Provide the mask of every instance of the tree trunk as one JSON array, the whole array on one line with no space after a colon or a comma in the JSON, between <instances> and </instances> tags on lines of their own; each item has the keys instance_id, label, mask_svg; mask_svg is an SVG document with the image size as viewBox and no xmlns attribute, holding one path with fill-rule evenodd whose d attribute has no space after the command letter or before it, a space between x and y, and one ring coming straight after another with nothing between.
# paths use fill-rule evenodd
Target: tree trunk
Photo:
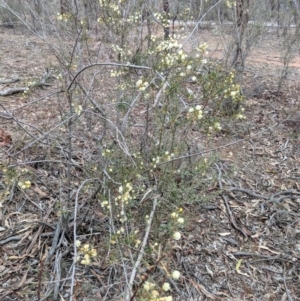
<instances>
[{"instance_id":1,"label":"tree trunk","mask_svg":"<svg viewBox=\"0 0 300 301\"><path fill-rule=\"evenodd\" d=\"M167 19L169 20L169 0L163 0L163 11L166 18ZM168 25L164 24L163 27L164 25L164 39L167 40L169 39L170 33L170 26L168 21Z\"/></svg>"},{"instance_id":2,"label":"tree trunk","mask_svg":"<svg viewBox=\"0 0 300 301\"><path fill-rule=\"evenodd\" d=\"M69 12L69 7L68 0L60 0L60 12L61 14L65 14Z\"/></svg>"},{"instance_id":3,"label":"tree trunk","mask_svg":"<svg viewBox=\"0 0 300 301\"><path fill-rule=\"evenodd\" d=\"M233 63L231 64L235 67L234 68L242 70L244 68L244 64L243 49L242 45L245 31L247 27L249 19L249 10L250 0L236 0L236 16L237 34L236 47L234 55Z\"/></svg>"}]
</instances>

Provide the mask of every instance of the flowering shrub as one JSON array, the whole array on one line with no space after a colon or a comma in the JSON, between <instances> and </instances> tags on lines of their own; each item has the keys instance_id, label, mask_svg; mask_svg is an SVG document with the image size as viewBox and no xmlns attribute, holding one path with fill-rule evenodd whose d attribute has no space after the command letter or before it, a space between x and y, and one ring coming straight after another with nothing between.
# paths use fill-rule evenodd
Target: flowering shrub
<instances>
[{"instance_id":1,"label":"flowering shrub","mask_svg":"<svg viewBox=\"0 0 300 301\"><path fill-rule=\"evenodd\" d=\"M229 117L235 119L243 118L241 104L243 100L238 83L236 82L234 72L227 72L219 65L209 61L206 57L208 45L204 43L197 47L194 55L189 54L182 46L178 37L174 36L167 41L151 35L144 59L142 54L140 63L146 64L150 68L134 75L126 65L133 53L125 47L113 46L114 51L119 53L118 59L124 63L124 67L111 70L110 77L118 83L118 93L127 99L127 105L121 111L119 103L117 107L119 120L123 122L123 135L130 153L130 157L124 153L124 148L117 144L111 144L108 139L103 141L102 156L102 168L115 184L110 183L107 188L107 193L102 194L99 201L105 213L115 220L109 243L112 249L111 256L117 258L118 250L115 246L122 246L122 249L131 248L145 252L143 266L150 266L149 255L163 273L159 277L153 274L151 269L144 275L138 275L136 294L139 300L172 300L170 283L165 281L169 278L178 281L182 275L172 265L170 260L173 247L181 243L184 233L185 218L183 214L182 204L202 200L208 197L195 194L196 188L214 160L194 157L187 160L177 160L179 156L191 154L190 143L187 135L192 129L204 134L213 135L222 130L222 123ZM153 190L161 196L158 200L158 209L155 213L154 223L150 213L153 200ZM137 117L131 113L138 106L144 113L147 120ZM142 126L148 133L133 134L135 122ZM144 246L143 241L144 230L151 225L150 237Z\"/></svg>"}]
</instances>

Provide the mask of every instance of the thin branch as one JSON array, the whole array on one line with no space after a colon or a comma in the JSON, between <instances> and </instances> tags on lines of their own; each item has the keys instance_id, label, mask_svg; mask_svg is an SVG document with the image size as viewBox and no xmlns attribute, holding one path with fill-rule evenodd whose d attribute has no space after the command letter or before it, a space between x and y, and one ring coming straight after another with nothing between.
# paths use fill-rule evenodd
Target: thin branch
<instances>
[{"instance_id":1,"label":"thin branch","mask_svg":"<svg viewBox=\"0 0 300 301\"><path fill-rule=\"evenodd\" d=\"M238 226L236 222L235 217L229 205L227 198L224 194L221 194L221 196L225 204L230 221L234 228L243 234L247 239L248 235L242 228ZM218 171L218 181L220 189L224 188L222 187L221 174L222 176L221 170L217 164L215 164L216 167Z\"/></svg>"},{"instance_id":2,"label":"thin branch","mask_svg":"<svg viewBox=\"0 0 300 301\"><path fill-rule=\"evenodd\" d=\"M224 0L219 0L219 1L209 8L203 15L196 24L193 29L185 40L182 44L182 47L186 44L191 37L198 28L199 25L210 11L222 2Z\"/></svg>"},{"instance_id":3,"label":"thin branch","mask_svg":"<svg viewBox=\"0 0 300 301\"><path fill-rule=\"evenodd\" d=\"M293 300L289 292L289 290L286 283L285 271L286 267L285 269L285 263L284 265L283 276L283 280L287 296L289 301L293 301Z\"/></svg>"},{"instance_id":4,"label":"thin branch","mask_svg":"<svg viewBox=\"0 0 300 301\"><path fill-rule=\"evenodd\" d=\"M67 88L66 91L69 91L71 88L73 84L79 75L86 70L93 67L98 66L107 66L122 67L140 69L146 69L148 70L152 68L145 66L143 66L135 65L118 63L108 62L104 63L97 63L86 66L84 68L77 72L77 74L76 74Z\"/></svg>"},{"instance_id":5,"label":"thin branch","mask_svg":"<svg viewBox=\"0 0 300 301\"><path fill-rule=\"evenodd\" d=\"M76 193L75 199L74 218L73 224L74 222L73 229L73 245L74 249L73 262L72 273L71 278L70 297L70 301L72 301L73 295L75 278L75 274L77 258L77 247L76 243L77 237L77 218L78 204L78 200L79 194L85 184L89 181L98 180L96 179L86 179L86 180L82 182Z\"/></svg>"},{"instance_id":6,"label":"thin branch","mask_svg":"<svg viewBox=\"0 0 300 301\"><path fill-rule=\"evenodd\" d=\"M151 211L144 237L138 257L134 265L133 270L131 274L128 286L128 290L125 299L126 301L130 301L131 300L132 290L138 267L139 267L144 254L144 250L146 246L151 228L152 221L153 219L157 204L157 200L158 196L157 195L154 199L153 204L152 211Z\"/></svg>"}]
</instances>

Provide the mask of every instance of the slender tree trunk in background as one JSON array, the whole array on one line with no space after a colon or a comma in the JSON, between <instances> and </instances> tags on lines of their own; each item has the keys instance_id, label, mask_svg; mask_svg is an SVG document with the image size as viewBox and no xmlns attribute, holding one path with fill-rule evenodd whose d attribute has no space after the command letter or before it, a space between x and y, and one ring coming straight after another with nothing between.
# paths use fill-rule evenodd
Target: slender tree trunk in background
<instances>
[{"instance_id":1,"label":"slender tree trunk in background","mask_svg":"<svg viewBox=\"0 0 300 301\"><path fill-rule=\"evenodd\" d=\"M290 4L295 25L295 29L291 32L285 40L284 45L285 43L285 47L283 59L283 65L284 65L278 85L278 91L280 91L282 87L282 85L287 78L289 67L292 60L295 56L295 53L293 53L293 48L299 49L300 33L300 27L299 16L300 18L299 6L298 2L296 0L294 1L290 1L289 5Z\"/></svg>"},{"instance_id":2,"label":"slender tree trunk in background","mask_svg":"<svg viewBox=\"0 0 300 301\"><path fill-rule=\"evenodd\" d=\"M292 11L294 21L295 25L297 25L299 21L299 2L298 4L297 0L291 0L290 3L290 4Z\"/></svg>"},{"instance_id":3,"label":"slender tree trunk in background","mask_svg":"<svg viewBox=\"0 0 300 301\"><path fill-rule=\"evenodd\" d=\"M41 0L33 0L31 4L33 5L28 7L30 7L30 13L32 20L33 26L35 30L41 30L43 27L43 8Z\"/></svg>"},{"instance_id":4,"label":"slender tree trunk in background","mask_svg":"<svg viewBox=\"0 0 300 301\"><path fill-rule=\"evenodd\" d=\"M245 31L247 27L249 19L249 10L250 0L236 0L236 16L237 32L236 47L232 64L234 68L240 70L240 71L244 68L244 64L243 49L242 45Z\"/></svg>"},{"instance_id":5,"label":"slender tree trunk in background","mask_svg":"<svg viewBox=\"0 0 300 301\"><path fill-rule=\"evenodd\" d=\"M279 37L280 22L280 0L277 0L277 34Z\"/></svg>"},{"instance_id":6,"label":"slender tree trunk in background","mask_svg":"<svg viewBox=\"0 0 300 301\"><path fill-rule=\"evenodd\" d=\"M63 14L67 13L69 10L68 0L60 0L60 13Z\"/></svg>"},{"instance_id":7,"label":"slender tree trunk in background","mask_svg":"<svg viewBox=\"0 0 300 301\"><path fill-rule=\"evenodd\" d=\"M41 15L42 11L42 7L41 0L34 0L34 8L35 12L39 15Z\"/></svg>"},{"instance_id":8,"label":"slender tree trunk in background","mask_svg":"<svg viewBox=\"0 0 300 301\"><path fill-rule=\"evenodd\" d=\"M169 0L163 0L163 11L165 16L169 21ZM169 23L168 21L168 25L164 24L164 39L167 40L169 39L170 33L170 28Z\"/></svg>"},{"instance_id":9,"label":"slender tree trunk in background","mask_svg":"<svg viewBox=\"0 0 300 301\"><path fill-rule=\"evenodd\" d=\"M273 13L276 7L276 3L274 2L277 0L269 0L271 11Z\"/></svg>"}]
</instances>

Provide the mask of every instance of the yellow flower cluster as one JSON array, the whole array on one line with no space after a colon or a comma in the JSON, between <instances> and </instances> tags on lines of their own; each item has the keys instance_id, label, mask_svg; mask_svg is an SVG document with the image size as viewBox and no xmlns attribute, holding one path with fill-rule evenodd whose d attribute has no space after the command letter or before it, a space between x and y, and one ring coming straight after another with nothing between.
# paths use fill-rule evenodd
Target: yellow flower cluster
<instances>
[{"instance_id":1,"label":"yellow flower cluster","mask_svg":"<svg viewBox=\"0 0 300 301\"><path fill-rule=\"evenodd\" d=\"M229 88L224 90L224 96L225 98L230 96L234 98L237 98L240 94L240 85L236 84L234 84L235 75L234 72L230 72L228 76L225 81L225 84L229 85Z\"/></svg>"},{"instance_id":2,"label":"yellow flower cluster","mask_svg":"<svg viewBox=\"0 0 300 301\"><path fill-rule=\"evenodd\" d=\"M23 181L25 182L20 181L19 180L18 185L21 189L27 189L31 187L31 181Z\"/></svg>"},{"instance_id":3,"label":"yellow flower cluster","mask_svg":"<svg viewBox=\"0 0 300 301\"><path fill-rule=\"evenodd\" d=\"M83 109L81 105L76 105L78 106L74 106L76 107L74 108L77 115L80 115Z\"/></svg>"},{"instance_id":4,"label":"yellow flower cluster","mask_svg":"<svg viewBox=\"0 0 300 301\"><path fill-rule=\"evenodd\" d=\"M150 282L151 281L146 281L143 285L143 289L145 298L142 298L142 300L153 301L171 301L173 300L172 296L160 296L160 292L156 289L156 285L155 284ZM168 282L164 282L162 286L162 290L163 292L167 292L170 291L171 288L169 283Z\"/></svg>"},{"instance_id":5,"label":"yellow flower cluster","mask_svg":"<svg viewBox=\"0 0 300 301\"><path fill-rule=\"evenodd\" d=\"M187 53L181 49L176 52L169 52L165 54L162 56L158 65L158 68L162 70L168 68L175 66L179 66L177 65L181 63L185 63L185 62L187 58ZM181 76L185 76L185 72L181 72ZM159 45L158 48L160 48Z\"/></svg>"},{"instance_id":6,"label":"yellow flower cluster","mask_svg":"<svg viewBox=\"0 0 300 301\"><path fill-rule=\"evenodd\" d=\"M123 62L127 60L128 61L129 61L131 56L132 56L132 52L129 47L128 49L127 47L127 50L124 46L123 48L117 45L112 45L112 49L119 57ZM121 73L122 74L125 72Z\"/></svg>"},{"instance_id":7,"label":"yellow flower cluster","mask_svg":"<svg viewBox=\"0 0 300 301\"><path fill-rule=\"evenodd\" d=\"M226 0L225 5L229 8L235 7L236 5L236 0Z\"/></svg>"},{"instance_id":8,"label":"yellow flower cluster","mask_svg":"<svg viewBox=\"0 0 300 301\"><path fill-rule=\"evenodd\" d=\"M136 239L134 242L135 249L136 248L138 248L140 246L141 242L141 240L140 239Z\"/></svg>"},{"instance_id":9,"label":"yellow flower cluster","mask_svg":"<svg viewBox=\"0 0 300 301\"><path fill-rule=\"evenodd\" d=\"M66 22L70 19L70 15L68 14L62 13L64 14L57 13L56 19L59 21L62 21Z\"/></svg>"},{"instance_id":10,"label":"yellow flower cluster","mask_svg":"<svg viewBox=\"0 0 300 301\"><path fill-rule=\"evenodd\" d=\"M101 207L104 208L108 209L108 211L111 207L108 201L106 200L105 200L101 202Z\"/></svg>"},{"instance_id":11,"label":"yellow flower cluster","mask_svg":"<svg viewBox=\"0 0 300 301\"><path fill-rule=\"evenodd\" d=\"M167 50L177 49L182 47L182 44L179 44L178 41L172 38L169 40L165 40L160 43L156 48L157 51L159 52Z\"/></svg>"},{"instance_id":12,"label":"yellow flower cluster","mask_svg":"<svg viewBox=\"0 0 300 301\"><path fill-rule=\"evenodd\" d=\"M209 126L208 131L209 133L213 133L215 131L217 132L221 130L222 128L221 124L219 122L215 122L212 126Z\"/></svg>"},{"instance_id":13,"label":"yellow flower cluster","mask_svg":"<svg viewBox=\"0 0 300 301\"><path fill-rule=\"evenodd\" d=\"M129 16L126 20L127 22L132 24L141 22L142 17L140 13L139 12L135 12L132 16Z\"/></svg>"},{"instance_id":14,"label":"yellow flower cluster","mask_svg":"<svg viewBox=\"0 0 300 301\"><path fill-rule=\"evenodd\" d=\"M116 200L116 203L117 205L120 200L122 204L123 203L127 205L132 198L133 188L131 183L128 182L124 185L126 186L120 186L118 190L119 194L119 195Z\"/></svg>"},{"instance_id":15,"label":"yellow flower cluster","mask_svg":"<svg viewBox=\"0 0 300 301\"><path fill-rule=\"evenodd\" d=\"M119 186L118 191L118 195L115 200L115 204L119 207L121 207L120 212L117 216L118 216L120 222L123 223L128 220L127 219L125 212L124 205L128 205L131 200L133 199L133 195L134 191L131 183L127 182L124 186ZM109 210L111 207L109 201L105 200L101 202L101 207ZM118 234L124 233L121 229Z\"/></svg>"},{"instance_id":16,"label":"yellow flower cluster","mask_svg":"<svg viewBox=\"0 0 300 301\"><path fill-rule=\"evenodd\" d=\"M84 258L79 262L84 265L89 265L91 262L91 258L97 256L97 252L96 249L92 248L89 244L83 244L85 245L81 246L81 241L77 240L76 243L76 245L79 249L79 255L77 256L77 260L81 259L79 258Z\"/></svg>"},{"instance_id":17,"label":"yellow flower cluster","mask_svg":"<svg viewBox=\"0 0 300 301\"><path fill-rule=\"evenodd\" d=\"M123 70L119 69L117 70L111 70L110 72L110 76L113 78L118 77L125 74L125 72Z\"/></svg>"},{"instance_id":18,"label":"yellow flower cluster","mask_svg":"<svg viewBox=\"0 0 300 301\"><path fill-rule=\"evenodd\" d=\"M171 213L171 217L179 227L183 225L184 223L184 218L180 217L180 213L184 212L183 211L182 207L181 209L180 207L178 210ZM175 240L180 240L181 238L181 233L179 231L175 231L173 234L172 238Z\"/></svg>"},{"instance_id":19,"label":"yellow flower cluster","mask_svg":"<svg viewBox=\"0 0 300 301\"><path fill-rule=\"evenodd\" d=\"M198 48L197 46L196 50L202 54L204 54L206 51L208 47L208 44L206 43L201 44Z\"/></svg>"},{"instance_id":20,"label":"yellow flower cluster","mask_svg":"<svg viewBox=\"0 0 300 301\"><path fill-rule=\"evenodd\" d=\"M26 87L23 93L23 97L24 96L29 93L31 89L32 89L38 85L38 82L36 81L31 81L33 82L28 82L26 85Z\"/></svg>"},{"instance_id":21,"label":"yellow flower cluster","mask_svg":"<svg viewBox=\"0 0 300 301\"><path fill-rule=\"evenodd\" d=\"M100 0L99 0L100 6L104 8L104 7L110 11L111 12L117 13L116 14L117 16L121 16L121 8L119 4L111 3L110 1Z\"/></svg>"},{"instance_id":22,"label":"yellow flower cluster","mask_svg":"<svg viewBox=\"0 0 300 301\"><path fill-rule=\"evenodd\" d=\"M181 233L178 231L177 231L173 233L173 239L176 240L180 240L181 238Z\"/></svg>"},{"instance_id":23,"label":"yellow flower cluster","mask_svg":"<svg viewBox=\"0 0 300 301\"><path fill-rule=\"evenodd\" d=\"M154 158L152 158L152 164L153 168L156 168L157 164L161 163L162 162L171 161L175 156L175 154L173 153L169 153L167 150L162 157L158 156Z\"/></svg>"},{"instance_id":24,"label":"yellow flower cluster","mask_svg":"<svg viewBox=\"0 0 300 301\"><path fill-rule=\"evenodd\" d=\"M161 23L162 23L163 26L168 26L169 24L169 20L167 15L165 14L158 13L154 13L153 15L156 20Z\"/></svg>"},{"instance_id":25,"label":"yellow flower cluster","mask_svg":"<svg viewBox=\"0 0 300 301\"><path fill-rule=\"evenodd\" d=\"M189 108L187 116L187 118L193 120L193 121L202 119L203 117L203 111L201 106L200 105L196 105L194 109L194 107Z\"/></svg>"},{"instance_id":26,"label":"yellow flower cluster","mask_svg":"<svg viewBox=\"0 0 300 301\"><path fill-rule=\"evenodd\" d=\"M141 79L139 79L136 83L136 87L141 91L145 91L146 89L149 85L149 84L146 80L145 82Z\"/></svg>"},{"instance_id":27,"label":"yellow flower cluster","mask_svg":"<svg viewBox=\"0 0 300 301\"><path fill-rule=\"evenodd\" d=\"M55 77L59 80L62 80L62 74L60 73Z\"/></svg>"},{"instance_id":28,"label":"yellow flower cluster","mask_svg":"<svg viewBox=\"0 0 300 301\"><path fill-rule=\"evenodd\" d=\"M105 157L109 157L109 156L113 151L109 149L104 149L102 152L102 156Z\"/></svg>"},{"instance_id":29,"label":"yellow flower cluster","mask_svg":"<svg viewBox=\"0 0 300 301\"><path fill-rule=\"evenodd\" d=\"M3 187L4 188L0 190L0 208L1 206L1 199L5 200L5 199L10 193L11 189L16 181L17 180L18 180L17 184L19 188L24 190L30 188L32 184L30 180L24 180L30 178L30 174L28 169L24 168L18 169L20 168L8 168L0 164L0 172L2 172L1 182Z\"/></svg>"},{"instance_id":30,"label":"yellow flower cluster","mask_svg":"<svg viewBox=\"0 0 300 301\"><path fill-rule=\"evenodd\" d=\"M115 234L120 235L125 233L125 231L124 227L120 227L120 229L115 232L117 233Z\"/></svg>"},{"instance_id":31,"label":"yellow flower cluster","mask_svg":"<svg viewBox=\"0 0 300 301\"><path fill-rule=\"evenodd\" d=\"M229 87L223 91L223 95L224 99L231 99L231 101L238 104L238 103L242 102L243 98L241 91L240 85L234 83L234 79L235 77L234 72L230 72L228 78L225 80L225 84ZM239 112L236 116L237 119L243 119L247 118L241 113L245 110L242 108L240 114Z\"/></svg>"},{"instance_id":32,"label":"yellow flower cluster","mask_svg":"<svg viewBox=\"0 0 300 301\"><path fill-rule=\"evenodd\" d=\"M237 120L238 119L242 119L240 120L245 119L246 119L246 116L242 114L244 112L244 108L241 108L241 113L239 113L235 116Z\"/></svg>"},{"instance_id":33,"label":"yellow flower cluster","mask_svg":"<svg viewBox=\"0 0 300 301\"><path fill-rule=\"evenodd\" d=\"M179 271L175 270L174 270L171 275L174 280L178 280L179 279L181 275Z\"/></svg>"}]
</instances>

